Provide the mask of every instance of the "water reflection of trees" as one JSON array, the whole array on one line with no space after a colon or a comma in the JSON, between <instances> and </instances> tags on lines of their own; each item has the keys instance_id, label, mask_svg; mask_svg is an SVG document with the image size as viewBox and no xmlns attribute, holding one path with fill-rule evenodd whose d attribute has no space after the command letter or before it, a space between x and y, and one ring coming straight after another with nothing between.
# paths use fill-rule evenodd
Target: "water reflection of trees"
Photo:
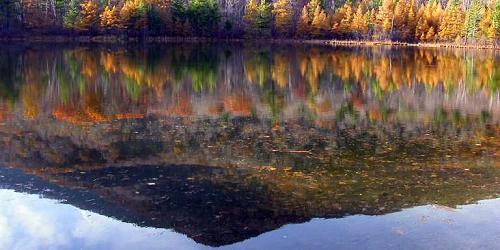
<instances>
[{"instance_id":1,"label":"water reflection of trees","mask_svg":"<svg viewBox=\"0 0 500 250\"><path fill-rule=\"evenodd\" d=\"M426 119L432 119L442 113L449 114L459 112L479 114L498 109L498 87L500 80L500 58L493 54L452 50L406 49L397 50L377 49L344 49L277 47L241 47L237 45L218 46L206 45L175 45L167 47L86 49L82 48L44 51L31 49L15 53L2 51L5 55L0 66L1 73L0 85L2 102L19 103L27 118L34 118L41 112L69 121L91 122L108 120L124 117L152 114L167 116L222 116L227 114L235 116L251 116L257 114L263 117L272 117L276 122L288 117L303 116L320 124L332 118L345 118L379 120L410 113ZM17 105L9 105L12 110Z\"/></svg>"},{"instance_id":2,"label":"water reflection of trees","mask_svg":"<svg viewBox=\"0 0 500 250\"><path fill-rule=\"evenodd\" d=\"M488 53L440 50L406 50L290 47L245 47L235 44L226 46L192 45L138 48L95 48L0 50L0 128L0 163L13 166L72 190L94 193L102 199L134 214L145 226L172 227L206 244L217 245L235 242L291 222L300 222L315 217L336 217L348 214L382 214L413 206L434 203L452 206L498 196L498 113L499 56ZM71 201L80 206L82 201Z\"/></svg>"}]
</instances>

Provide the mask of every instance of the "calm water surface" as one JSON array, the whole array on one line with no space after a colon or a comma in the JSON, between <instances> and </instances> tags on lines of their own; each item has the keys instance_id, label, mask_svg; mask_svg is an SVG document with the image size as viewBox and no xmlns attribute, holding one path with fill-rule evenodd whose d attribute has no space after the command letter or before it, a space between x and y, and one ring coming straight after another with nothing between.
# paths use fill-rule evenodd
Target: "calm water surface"
<instances>
[{"instance_id":1,"label":"calm water surface","mask_svg":"<svg viewBox=\"0 0 500 250\"><path fill-rule=\"evenodd\" d=\"M145 46L90 46L0 45L0 249L202 249L215 247L239 249L500 249L500 53L476 50L352 48L226 44L165 44Z\"/></svg>"}]
</instances>

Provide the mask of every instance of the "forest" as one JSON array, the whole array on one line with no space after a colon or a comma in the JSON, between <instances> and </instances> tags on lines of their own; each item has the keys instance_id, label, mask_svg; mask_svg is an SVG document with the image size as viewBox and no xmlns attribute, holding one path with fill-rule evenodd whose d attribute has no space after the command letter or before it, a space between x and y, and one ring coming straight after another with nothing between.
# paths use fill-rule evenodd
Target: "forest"
<instances>
[{"instance_id":1,"label":"forest","mask_svg":"<svg viewBox=\"0 0 500 250\"><path fill-rule=\"evenodd\" d=\"M418 43L428 43L441 42L454 43L497 44L500 40L500 0L336 0L160 0L0 0L0 36L11 37L33 35L111 35L144 37L149 36L239 38L255 39L272 38L358 40L391 41Z\"/></svg>"}]
</instances>

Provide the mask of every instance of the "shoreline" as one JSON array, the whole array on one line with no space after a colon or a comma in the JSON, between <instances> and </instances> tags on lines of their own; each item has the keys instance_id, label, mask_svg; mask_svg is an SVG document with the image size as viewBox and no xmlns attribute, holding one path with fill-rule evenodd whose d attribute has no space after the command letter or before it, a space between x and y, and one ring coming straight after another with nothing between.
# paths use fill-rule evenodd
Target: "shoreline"
<instances>
[{"instance_id":1,"label":"shoreline","mask_svg":"<svg viewBox=\"0 0 500 250\"><path fill-rule=\"evenodd\" d=\"M304 39L282 38L258 39L232 38L216 38L192 37L149 36L145 37L118 35L75 36L63 35L36 35L28 37L0 37L0 44L17 42L22 43L66 43L70 42L81 43L110 44L145 43L165 43L186 42L190 43L213 42L231 42L252 43L259 44L263 43L278 44L292 44L336 46L340 46L355 47L359 46L364 47L407 47L430 48L451 48L491 50L500 50L500 46L492 44L463 44L439 42L433 43L413 43L393 41L350 40L322 39Z\"/></svg>"}]
</instances>

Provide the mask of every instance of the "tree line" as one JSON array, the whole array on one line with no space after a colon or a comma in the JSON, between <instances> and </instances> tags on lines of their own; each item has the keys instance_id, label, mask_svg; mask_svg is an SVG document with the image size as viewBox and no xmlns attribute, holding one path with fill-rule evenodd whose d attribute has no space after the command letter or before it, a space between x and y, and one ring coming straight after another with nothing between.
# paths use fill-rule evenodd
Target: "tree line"
<instances>
[{"instance_id":1,"label":"tree line","mask_svg":"<svg viewBox=\"0 0 500 250\"><path fill-rule=\"evenodd\" d=\"M3 34L29 33L60 34L74 33L89 34L116 34L219 37L238 37L257 38L278 37L310 39L388 40L410 42L498 42L500 38L500 0L366 0L354 1L298 0L167 0L0 0L0 27Z\"/></svg>"}]
</instances>

